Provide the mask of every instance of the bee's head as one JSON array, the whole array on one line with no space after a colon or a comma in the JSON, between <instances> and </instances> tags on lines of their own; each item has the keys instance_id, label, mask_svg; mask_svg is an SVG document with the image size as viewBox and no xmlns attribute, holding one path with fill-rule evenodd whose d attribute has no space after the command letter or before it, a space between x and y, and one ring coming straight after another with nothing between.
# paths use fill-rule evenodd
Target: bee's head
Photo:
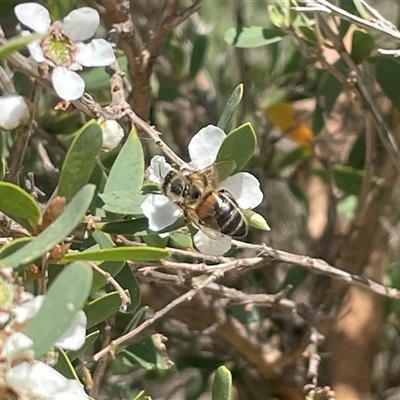
<instances>
[{"instance_id":1,"label":"bee's head","mask_svg":"<svg viewBox=\"0 0 400 400\"><path fill-rule=\"evenodd\" d=\"M182 201L187 190L187 183L185 179L181 173L175 170L170 170L165 177L163 182L162 189L163 193L173 201L177 202Z\"/></svg>"}]
</instances>

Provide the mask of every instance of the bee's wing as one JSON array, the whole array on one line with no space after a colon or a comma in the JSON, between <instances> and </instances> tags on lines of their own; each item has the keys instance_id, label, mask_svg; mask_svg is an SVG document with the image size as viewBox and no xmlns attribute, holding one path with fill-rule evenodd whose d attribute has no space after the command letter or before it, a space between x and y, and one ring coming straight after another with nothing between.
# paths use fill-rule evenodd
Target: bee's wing
<instances>
[{"instance_id":1,"label":"bee's wing","mask_svg":"<svg viewBox=\"0 0 400 400\"><path fill-rule=\"evenodd\" d=\"M189 220L195 224L202 232L212 239L216 240L219 238L220 232L220 228L217 223L216 220L212 227L206 226L202 224L197 215L194 209L186 209L186 214Z\"/></svg>"},{"instance_id":2,"label":"bee's wing","mask_svg":"<svg viewBox=\"0 0 400 400\"><path fill-rule=\"evenodd\" d=\"M200 184L206 181L207 185L209 189L216 189L222 181L223 181L233 172L236 167L236 163L231 160L225 160L223 161L217 162L206 168L202 170L190 174L190 178L192 182L198 181Z\"/></svg>"}]
</instances>

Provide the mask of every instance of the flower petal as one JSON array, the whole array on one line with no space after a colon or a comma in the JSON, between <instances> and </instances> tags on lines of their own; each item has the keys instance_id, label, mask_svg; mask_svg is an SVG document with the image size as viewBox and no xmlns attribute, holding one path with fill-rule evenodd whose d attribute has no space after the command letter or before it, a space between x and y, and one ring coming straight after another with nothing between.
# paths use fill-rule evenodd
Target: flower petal
<instances>
[{"instance_id":1,"label":"flower petal","mask_svg":"<svg viewBox=\"0 0 400 400\"><path fill-rule=\"evenodd\" d=\"M6 375L6 380L8 384L17 390L19 389L26 390L37 396L41 396L46 399L51 398L66 384L67 380L65 377L51 367L41 362L37 362L31 365L27 362L22 362L9 370Z\"/></svg>"},{"instance_id":2,"label":"flower petal","mask_svg":"<svg viewBox=\"0 0 400 400\"><path fill-rule=\"evenodd\" d=\"M204 254L217 256L222 255L228 251L231 247L231 237L229 236L218 233L219 236L218 239L212 239L200 230L193 236L193 241L196 247L200 252Z\"/></svg>"},{"instance_id":3,"label":"flower petal","mask_svg":"<svg viewBox=\"0 0 400 400\"><path fill-rule=\"evenodd\" d=\"M49 29L51 24L51 20L50 15L47 9L39 4L31 2L16 5L14 9L14 13L20 22L27 27L38 33L46 33Z\"/></svg>"},{"instance_id":4,"label":"flower petal","mask_svg":"<svg viewBox=\"0 0 400 400\"><path fill-rule=\"evenodd\" d=\"M144 201L141 206L144 215L148 218L149 222L149 228L154 231L159 231L173 224L177 219L183 215L183 211L175 204L169 200L166 196L162 195L150 194Z\"/></svg>"},{"instance_id":5,"label":"flower petal","mask_svg":"<svg viewBox=\"0 0 400 400\"><path fill-rule=\"evenodd\" d=\"M17 324L23 324L27 321L35 317L37 313L42 305L44 301L45 297L44 295L39 295L35 297L26 301L18 306L13 310L14 320Z\"/></svg>"},{"instance_id":6,"label":"flower petal","mask_svg":"<svg viewBox=\"0 0 400 400\"><path fill-rule=\"evenodd\" d=\"M22 96L16 95L9 95L7 96L0 97L0 129L11 130L17 128L18 126L26 124L28 122L30 115L29 110L27 104Z\"/></svg>"},{"instance_id":7,"label":"flower petal","mask_svg":"<svg viewBox=\"0 0 400 400\"><path fill-rule=\"evenodd\" d=\"M82 96L84 92L85 86L85 82L77 73L61 67L57 67L53 70L51 78L53 85L54 89L59 97L67 101L72 101L76 100Z\"/></svg>"},{"instance_id":8,"label":"flower petal","mask_svg":"<svg viewBox=\"0 0 400 400\"><path fill-rule=\"evenodd\" d=\"M54 400L88 400L89 398L87 394L85 392L81 383L75 380L70 379L66 384L63 389L64 390L59 391L54 397Z\"/></svg>"},{"instance_id":9,"label":"flower petal","mask_svg":"<svg viewBox=\"0 0 400 400\"><path fill-rule=\"evenodd\" d=\"M123 129L117 121L113 120L106 120L99 123L102 129L103 142L102 146L103 150L109 151L117 147L121 141L124 135Z\"/></svg>"},{"instance_id":10,"label":"flower petal","mask_svg":"<svg viewBox=\"0 0 400 400\"><path fill-rule=\"evenodd\" d=\"M14 359L19 356L32 347L33 343L32 339L20 332L16 331L11 334L7 339L4 345L2 354L10 361Z\"/></svg>"},{"instance_id":11,"label":"flower petal","mask_svg":"<svg viewBox=\"0 0 400 400\"><path fill-rule=\"evenodd\" d=\"M100 21L99 15L97 11L89 7L83 7L72 11L63 19L62 27L64 31L72 40L77 41L83 41L93 37L99 25Z\"/></svg>"},{"instance_id":12,"label":"flower petal","mask_svg":"<svg viewBox=\"0 0 400 400\"><path fill-rule=\"evenodd\" d=\"M115 55L112 47L110 43L103 39L93 39L89 44L81 43L77 43L77 52L75 56L75 61L80 64L86 67L107 66L115 61Z\"/></svg>"},{"instance_id":13,"label":"flower petal","mask_svg":"<svg viewBox=\"0 0 400 400\"><path fill-rule=\"evenodd\" d=\"M29 52L31 56L37 63L41 63L46 61L42 48L40 45L40 41L34 41L28 44L28 46Z\"/></svg>"},{"instance_id":14,"label":"flower petal","mask_svg":"<svg viewBox=\"0 0 400 400\"><path fill-rule=\"evenodd\" d=\"M149 174L150 172L149 179L150 181L161 184L163 180L167 174L172 168L170 164L166 162L165 158L162 156L155 156L151 159L150 164L148 168Z\"/></svg>"},{"instance_id":15,"label":"flower petal","mask_svg":"<svg viewBox=\"0 0 400 400\"><path fill-rule=\"evenodd\" d=\"M212 125L208 125L207 127L203 128L197 133L193 137L190 142L188 146L188 150L192 161L198 169L202 169L208 167L215 161L220 147L222 143L226 136L225 132L221 129L217 127Z\"/></svg>"},{"instance_id":16,"label":"flower petal","mask_svg":"<svg viewBox=\"0 0 400 400\"><path fill-rule=\"evenodd\" d=\"M76 315L76 316L72 323L59 340L54 344L59 347L65 350L69 350L76 351L80 349L83 345L85 341L87 320L86 314L81 309Z\"/></svg>"},{"instance_id":17,"label":"flower petal","mask_svg":"<svg viewBox=\"0 0 400 400\"><path fill-rule=\"evenodd\" d=\"M230 192L236 200L239 206L244 209L250 209L254 208L260 204L263 198L263 194L260 188L260 184L257 178L251 174L246 172L240 172L236 174L227 178L219 187L219 189L224 189Z\"/></svg>"}]
</instances>

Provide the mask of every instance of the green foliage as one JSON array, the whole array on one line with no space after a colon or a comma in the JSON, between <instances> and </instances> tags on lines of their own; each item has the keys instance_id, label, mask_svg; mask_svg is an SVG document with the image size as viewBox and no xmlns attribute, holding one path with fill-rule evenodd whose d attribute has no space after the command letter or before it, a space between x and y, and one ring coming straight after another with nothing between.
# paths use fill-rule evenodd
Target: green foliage
<instances>
[{"instance_id":1,"label":"green foliage","mask_svg":"<svg viewBox=\"0 0 400 400\"><path fill-rule=\"evenodd\" d=\"M84 310L87 316L87 330L94 326L110 317L115 314L120 310L121 304L121 299L119 293L115 291L108 293L103 295L90 302L85 306ZM126 294L128 295L128 291L126 290Z\"/></svg>"},{"instance_id":2,"label":"green foliage","mask_svg":"<svg viewBox=\"0 0 400 400\"><path fill-rule=\"evenodd\" d=\"M191 54L189 72L189 78L192 79L195 77L203 65L209 41L207 35L199 35L194 38L193 45L193 49Z\"/></svg>"},{"instance_id":3,"label":"green foliage","mask_svg":"<svg viewBox=\"0 0 400 400\"><path fill-rule=\"evenodd\" d=\"M116 214L142 215L140 206L145 198L141 193L141 189L143 184L144 174L144 159L143 150L138 136L135 127L133 127L116 159L112 167L103 191L100 197L103 202L102 209Z\"/></svg>"},{"instance_id":4,"label":"green foliage","mask_svg":"<svg viewBox=\"0 0 400 400\"><path fill-rule=\"evenodd\" d=\"M254 48L268 45L279 42L285 35L281 30L275 29L269 29L261 27L254 26L252 27L242 27L232 28L227 31L224 38L227 43L239 48Z\"/></svg>"},{"instance_id":5,"label":"green foliage","mask_svg":"<svg viewBox=\"0 0 400 400\"><path fill-rule=\"evenodd\" d=\"M229 98L227 103L224 109L218 122L217 126L223 130L225 130L235 111L239 105L243 97L243 91L244 89L243 84L239 84L234 90Z\"/></svg>"},{"instance_id":6,"label":"green foliage","mask_svg":"<svg viewBox=\"0 0 400 400\"><path fill-rule=\"evenodd\" d=\"M231 400L232 382L232 377L230 371L224 366L220 366L216 372L213 384L212 391L212 400Z\"/></svg>"},{"instance_id":7,"label":"green foliage","mask_svg":"<svg viewBox=\"0 0 400 400\"><path fill-rule=\"evenodd\" d=\"M92 270L86 263L77 262L69 265L62 271L50 287L44 301L42 306L28 327L26 333L33 341L33 349L37 358L41 357L62 335L71 324L79 310L81 310L88 296L92 281Z\"/></svg>"},{"instance_id":8,"label":"green foliage","mask_svg":"<svg viewBox=\"0 0 400 400\"><path fill-rule=\"evenodd\" d=\"M362 30L359 29L354 31L352 39L352 48L351 55L354 61L358 64L368 58L375 47L375 41L373 37L369 34Z\"/></svg>"},{"instance_id":9,"label":"green foliage","mask_svg":"<svg viewBox=\"0 0 400 400\"><path fill-rule=\"evenodd\" d=\"M161 353L159 339L156 334L140 342L130 345L118 352L117 357L121 359L125 365L132 366L139 366L146 370L165 370L169 369L169 363Z\"/></svg>"},{"instance_id":10,"label":"green foliage","mask_svg":"<svg viewBox=\"0 0 400 400\"><path fill-rule=\"evenodd\" d=\"M370 58L372 63L376 66L376 78L384 93L393 103L396 107L396 108L400 109L400 85L393 84L393 80L399 76L400 72L400 61L394 58L381 56Z\"/></svg>"},{"instance_id":11,"label":"green foliage","mask_svg":"<svg viewBox=\"0 0 400 400\"><path fill-rule=\"evenodd\" d=\"M66 262L78 260L88 260L111 261L122 261L126 260L143 261L148 261L157 260L170 256L169 250L149 247L114 247L114 248L95 250L86 252L70 253L65 256L62 261Z\"/></svg>"},{"instance_id":12,"label":"green foliage","mask_svg":"<svg viewBox=\"0 0 400 400\"><path fill-rule=\"evenodd\" d=\"M23 49L30 43L33 41L42 39L45 36L41 34L31 34L33 35L25 36L21 36L10 39L0 46L0 59L8 56Z\"/></svg>"},{"instance_id":13,"label":"green foliage","mask_svg":"<svg viewBox=\"0 0 400 400\"><path fill-rule=\"evenodd\" d=\"M253 155L256 147L257 141L256 135L251 123L245 123L228 134L222 144L217 155L216 162L228 160L232 160L236 163L236 167L232 173L236 173L242 170L245 165L246 165Z\"/></svg>"},{"instance_id":14,"label":"green foliage","mask_svg":"<svg viewBox=\"0 0 400 400\"><path fill-rule=\"evenodd\" d=\"M44 254L67 237L80 222L88 209L94 195L95 187L89 184L83 187L76 195L67 206L64 212L42 232L38 236L16 252L0 261L0 266L10 266L15 268L20 265L25 265L29 263Z\"/></svg>"},{"instance_id":15,"label":"green foliage","mask_svg":"<svg viewBox=\"0 0 400 400\"><path fill-rule=\"evenodd\" d=\"M65 197L68 201L88 182L96 163L96 159L102 147L102 130L100 126L95 120L91 120L82 127L76 135L67 152L60 175L58 188L57 192L59 196Z\"/></svg>"},{"instance_id":16,"label":"green foliage","mask_svg":"<svg viewBox=\"0 0 400 400\"><path fill-rule=\"evenodd\" d=\"M0 211L7 215L18 222L23 226L29 230L37 225L41 223L41 212L39 206L32 196L18 186L8 182L0 182Z\"/></svg>"}]
</instances>

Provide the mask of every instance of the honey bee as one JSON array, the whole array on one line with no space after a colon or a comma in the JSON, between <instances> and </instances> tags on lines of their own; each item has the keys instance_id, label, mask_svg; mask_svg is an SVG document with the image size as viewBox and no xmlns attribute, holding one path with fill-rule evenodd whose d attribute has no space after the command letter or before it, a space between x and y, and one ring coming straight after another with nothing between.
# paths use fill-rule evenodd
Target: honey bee
<instances>
[{"instance_id":1,"label":"honey bee","mask_svg":"<svg viewBox=\"0 0 400 400\"><path fill-rule=\"evenodd\" d=\"M218 239L218 232L233 237L242 237L246 235L248 231L248 224L242 212L235 199L229 191L225 190L217 190L220 173L229 161L223 161L199 171L181 170L173 169L166 174L162 184L162 191L168 198L182 209L187 219L192 222L209 237L213 239Z\"/></svg>"}]
</instances>

